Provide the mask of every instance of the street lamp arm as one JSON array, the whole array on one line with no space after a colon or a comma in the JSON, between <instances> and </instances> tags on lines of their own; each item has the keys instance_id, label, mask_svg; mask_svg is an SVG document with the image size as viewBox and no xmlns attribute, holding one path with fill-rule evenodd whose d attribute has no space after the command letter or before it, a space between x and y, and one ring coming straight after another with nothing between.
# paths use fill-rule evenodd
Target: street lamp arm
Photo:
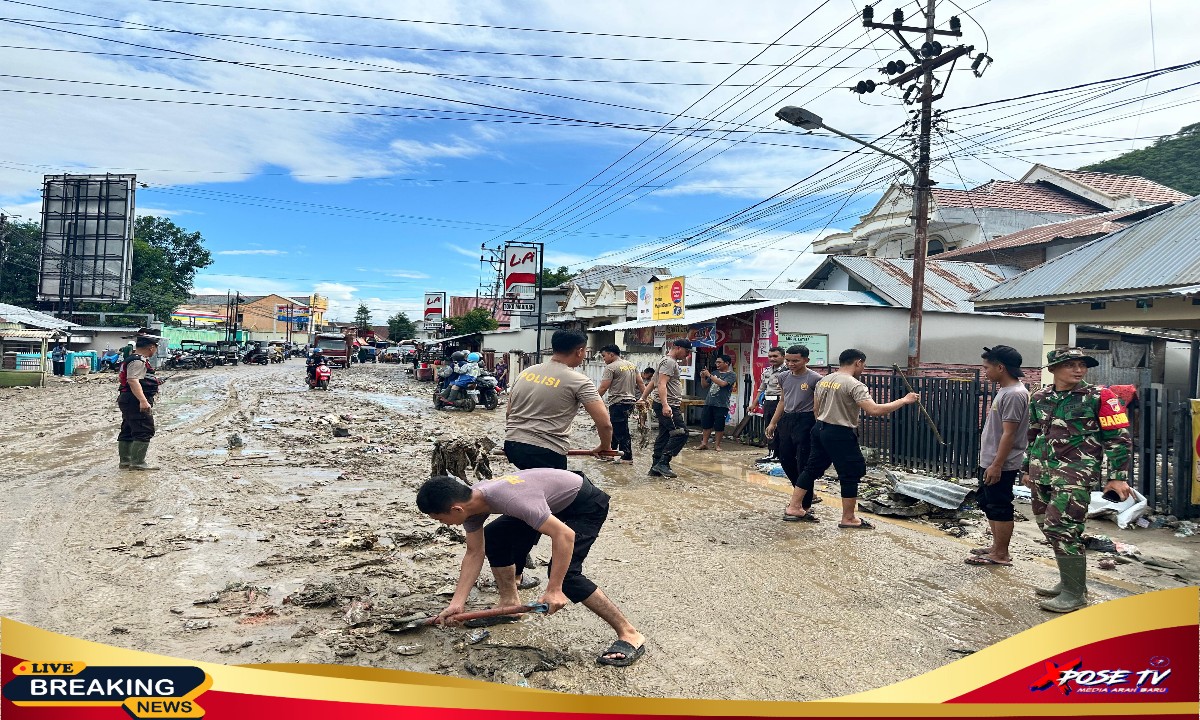
<instances>
[{"instance_id":1,"label":"street lamp arm","mask_svg":"<svg viewBox=\"0 0 1200 720\"><path fill-rule=\"evenodd\" d=\"M840 131L821 123L819 127L834 134L861 145L871 149L881 154L892 158L904 164L912 174L914 180L917 176L917 170L914 164L909 160L901 156L886 150L876 145Z\"/></svg>"}]
</instances>

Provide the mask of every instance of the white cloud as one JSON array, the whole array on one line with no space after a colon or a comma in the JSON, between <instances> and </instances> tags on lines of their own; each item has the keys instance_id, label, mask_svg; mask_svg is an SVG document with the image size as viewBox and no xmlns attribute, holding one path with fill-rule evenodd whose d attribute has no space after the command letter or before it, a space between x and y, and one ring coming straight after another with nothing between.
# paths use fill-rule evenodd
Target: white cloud
<instances>
[{"instance_id":1,"label":"white cloud","mask_svg":"<svg viewBox=\"0 0 1200 720\"><path fill-rule=\"evenodd\" d=\"M263 249L240 249L238 250L224 250L216 252L217 255L285 255L288 251Z\"/></svg>"},{"instance_id":2,"label":"white cloud","mask_svg":"<svg viewBox=\"0 0 1200 720\"><path fill-rule=\"evenodd\" d=\"M467 257L478 258L480 255L480 251L464 248L451 243L443 243L443 247L451 251Z\"/></svg>"}]
</instances>

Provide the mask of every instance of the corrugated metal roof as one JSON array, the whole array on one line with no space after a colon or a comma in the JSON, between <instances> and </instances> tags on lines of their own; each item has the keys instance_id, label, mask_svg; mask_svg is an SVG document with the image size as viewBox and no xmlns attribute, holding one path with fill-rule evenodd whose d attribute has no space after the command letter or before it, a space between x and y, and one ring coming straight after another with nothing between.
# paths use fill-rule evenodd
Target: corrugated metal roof
<instances>
[{"instance_id":1,"label":"corrugated metal roof","mask_svg":"<svg viewBox=\"0 0 1200 720\"><path fill-rule=\"evenodd\" d=\"M804 302L814 302L826 304L834 303L852 305L868 305L885 306L889 304L873 293L862 291L852 291L805 289L755 289L748 292L740 299L749 300L794 300Z\"/></svg>"},{"instance_id":2,"label":"corrugated metal roof","mask_svg":"<svg viewBox=\"0 0 1200 720\"><path fill-rule=\"evenodd\" d=\"M793 282L770 286L761 280L747 280L700 277L686 277L684 289L686 303L688 307L700 306L705 304L733 302L742 299L751 289L794 289L797 284Z\"/></svg>"},{"instance_id":3,"label":"corrugated metal roof","mask_svg":"<svg viewBox=\"0 0 1200 720\"><path fill-rule=\"evenodd\" d=\"M0 322L6 322L32 326L34 328L51 330L72 328L74 324L37 311L9 304L0 303Z\"/></svg>"},{"instance_id":4,"label":"corrugated metal roof","mask_svg":"<svg viewBox=\"0 0 1200 720\"><path fill-rule=\"evenodd\" d=\"M1165 205L1143 206L1110 211L1075 219L1039 225L979 243L943 253L936 257L938 262L979 255L986 257L989 253L1020 247L1050 243L1055 240L1107 234L1132 224L1139 215L1152 213L1170 207Z\"/></svg>"},{"instance_id":5,"label":"corrugated metal roof","mask_svg":"<svg viewBox=\"0 0 1200 720\"><path fill-rule=\"evenodd\" d=\"M992 304L1037 301L1067 296L1102 297L1132 292L1169 291L1200 284L1200 196L1072 250L1001 284L978 293L973 299L980 304Z\"/></svg>"},{"instance_id":6,"label":"corrugated metal roof","mask_svg":"<svg viewBox=\"0 0 1200 720\"><path fill-rule=\"evenodd\" d=\"M929 311L972 313L975 309L970 299L975 294L1019 274L1020 268L1009 266L979 263L929 260L926 264L924 310ZM894 259L869 257L833 256L828 261L840 267L895 306L908 308L911 304L913 260L909 259Z\"/></svg>"}]
</instances>

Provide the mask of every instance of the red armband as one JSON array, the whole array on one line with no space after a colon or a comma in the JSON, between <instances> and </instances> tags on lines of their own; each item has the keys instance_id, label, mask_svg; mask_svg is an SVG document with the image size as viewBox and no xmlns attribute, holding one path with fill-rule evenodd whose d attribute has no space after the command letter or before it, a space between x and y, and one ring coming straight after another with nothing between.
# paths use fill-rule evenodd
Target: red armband
<instances>
[{"instance_id":1,"label":"red armband","mask_svg":"<svg viewBox=\"0 0 1200 720\"><path fill-rule=\"evenodd\" d=\"M1100 394L1099 420L1102 430L1112 430L1126 428L1130 426L1128 415L1118 396L1107 388L1102 388Z\"/></svg>"}]
</instances>

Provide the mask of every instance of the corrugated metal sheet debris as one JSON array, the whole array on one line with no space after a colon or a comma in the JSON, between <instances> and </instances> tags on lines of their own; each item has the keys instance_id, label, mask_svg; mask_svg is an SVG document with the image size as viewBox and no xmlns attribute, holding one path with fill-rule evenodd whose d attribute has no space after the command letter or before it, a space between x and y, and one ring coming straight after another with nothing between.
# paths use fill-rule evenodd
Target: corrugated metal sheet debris
<instances>
[{"instance_id":1,"label":"corrugated metal sheet debris","mask_svg":"<svg viewBox=\"0 0 1200 720\"><path fill-rule=\"evenodd\" d=\"M886 475L894 484L893 492L924 501L932 505L946 509L956 509L960 507L970 493L971 489L952 482L930 477L887 471Z\"/></svg>"}]
</instances>

